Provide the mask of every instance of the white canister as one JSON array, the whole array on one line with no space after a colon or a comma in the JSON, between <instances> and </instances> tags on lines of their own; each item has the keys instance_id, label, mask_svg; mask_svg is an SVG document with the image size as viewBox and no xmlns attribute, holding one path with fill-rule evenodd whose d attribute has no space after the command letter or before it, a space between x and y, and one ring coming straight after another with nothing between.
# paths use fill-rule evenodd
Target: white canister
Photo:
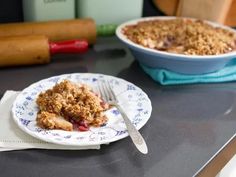
<instances>
[{"instance_id":1,"label":"white canister","mask_svg":"<svg viewBox=\"0 0 236 177\"><path fill-rule=\"evenodd\" d=\"M132 19L139 18L142 16L143 2L143 0L76 0L77 2L76 6L77 8L76 10L77 18L91 17L95 20L97 25L108 24L119 24Z\"/></svg>"},{"instance_id":2,"label":"white canister","mask_svg":"<svg viewBox=\"0 0 236 177\"><path fill-rule=\"evenodd\" d=\"M75 1L73 0L23 0L23 5L24 21L43 21L54 20L71 19L75 18Z\"/></svg>"}]
</instances>

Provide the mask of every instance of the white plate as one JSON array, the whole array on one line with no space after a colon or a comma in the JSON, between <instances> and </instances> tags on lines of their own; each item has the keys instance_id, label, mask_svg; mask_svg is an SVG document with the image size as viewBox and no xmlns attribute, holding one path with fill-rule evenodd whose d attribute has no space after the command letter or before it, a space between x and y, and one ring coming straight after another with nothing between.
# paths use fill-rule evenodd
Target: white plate
<instances>
[{"instance_id":1,"label":"white plate","mask_svg":"<svg viewBox=\"0 0 236 177\"><path fill-rule=\"evenodd\" d=\"M146 94L139 88L130 82L114 77L100 74L82 73L75 73L73 74L68 74L57 76L42 80L31 85L23 90L17 97L13 104L12 112L14 120L21 129L32 136L48 142L59 144L78 146L90 145L105 144L121 139L128 136L127 130L123 120L119 112L114 108L106 112L107 116L109 120L105 126L97 128L91 127L89 131L83 132L75 131L51 130L46 130L37 126L36 122L36 118L38 110L38 107L36 103L36 99L39 93L53 87L57 83L65 79L67 79L73 82L77 82L84 83L96 88L98 81L106 81L110 82L121 104L126 111L133 124L139 129L144 126L150 117L152 109L151 102Z\"/></svg>"}]
</instances>

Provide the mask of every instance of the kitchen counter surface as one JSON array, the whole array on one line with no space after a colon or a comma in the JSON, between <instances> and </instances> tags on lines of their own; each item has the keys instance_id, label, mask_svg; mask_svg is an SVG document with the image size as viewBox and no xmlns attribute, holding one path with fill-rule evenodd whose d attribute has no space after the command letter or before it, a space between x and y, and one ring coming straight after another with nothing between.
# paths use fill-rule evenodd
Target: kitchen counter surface
<instances>
[{"instance_id":1,"label":"kitchen counter surface","mask_svg":"<svg viewBox=\"0 0 236 177\"><path fill-rule=\"evenodd\" d=\"M133 145L129 137L107 145L102 145L101 150L70 151L62 150L23 150L8 152L0 152L0 165L1 177L23 177L27 176L48 177L56 176L59 177L72 177L76 176L87 177L93 176L100 177L126 177L130 176L141 177L187 177L197 175L198 171L228 143L230 139L234 136L236 128L236 83L231 83L171 86L161 86L144 73L127 48L115 38L100 38L96 45L92 46L86 54L78 55L75 54L54 56L51 63L46 65L0 68L0 96L2 96L6 90L21 90L36 81L53 76L68 73L86 72L107 74L122 78L135 84L145 91L151 99L153 108L151 117L147 123L141 130L149 148L149 153L145 155L140 154Z\"/></svg>"}]
</instances>

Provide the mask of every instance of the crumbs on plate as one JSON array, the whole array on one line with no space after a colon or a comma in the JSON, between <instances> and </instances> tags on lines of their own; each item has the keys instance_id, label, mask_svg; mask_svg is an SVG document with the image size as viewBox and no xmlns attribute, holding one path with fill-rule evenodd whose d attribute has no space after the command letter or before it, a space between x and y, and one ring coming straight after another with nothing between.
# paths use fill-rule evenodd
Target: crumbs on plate
<instances>
[{"instance_id":1,"label":"crumbs on plate","mask_svg":"<svg viewBox=\"0 0 236 177\"><path fill-rule=\"evenodd\" d=\"M36 102L39 107L39 111L36 119L37 123L41 128L50 129L59 129L68 131L77 130L81 131L85 131L89 130L89 127L92 126L99 127L105 124L108 120L104 112L109 109L109 105L103 101L99 95L92 91L92 89L87 85L74 83L68 80L64 80L56 85L52 88L45 91L39 94L37 98Z\"/></svg>"}]
</instances>

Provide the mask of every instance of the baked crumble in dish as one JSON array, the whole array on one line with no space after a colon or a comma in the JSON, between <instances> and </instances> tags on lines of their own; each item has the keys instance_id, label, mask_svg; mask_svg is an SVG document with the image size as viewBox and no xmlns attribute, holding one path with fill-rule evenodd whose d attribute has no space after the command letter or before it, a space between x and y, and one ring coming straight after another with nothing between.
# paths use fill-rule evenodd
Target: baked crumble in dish
<instances>
[{"instance_id":1,"label":"baked crumble in dish","mask_svg":"<svg viewBox=\"0 0 236 177\"><path fill-rule=\"evenodd\" d=\"M81 131L85 131L89 130L89 127L92 126L99 127L105 124L108 120L104 112L109 109L109 105L103 101L99 95L93 92L91 88L87 85L74 83L68 80L65 80L55 85L52 89L49 89L44 92L40 93L37 98L36 102L39 107L39 111L36 119L37 123L41 128L50 129L59 129L69 131L77 130Z\"/></svg>"},{"instance_id":2,"label":"baked crumble in dish","mask_svg":"<svg viewBox=\"0 0 236 177\"><path fill-rule=\"evenodd\" d=\"M218 27L215 27L201 20L186 19L180 18L175 19L161 20L150 20L138 22L137 24L125 26L122 30L123 34L130 40L135 43L151 49L173 53L188 55L215 55L222 54L234 51L236 48L236 34L229 30Z\"/></svg>"}]
</instances>

